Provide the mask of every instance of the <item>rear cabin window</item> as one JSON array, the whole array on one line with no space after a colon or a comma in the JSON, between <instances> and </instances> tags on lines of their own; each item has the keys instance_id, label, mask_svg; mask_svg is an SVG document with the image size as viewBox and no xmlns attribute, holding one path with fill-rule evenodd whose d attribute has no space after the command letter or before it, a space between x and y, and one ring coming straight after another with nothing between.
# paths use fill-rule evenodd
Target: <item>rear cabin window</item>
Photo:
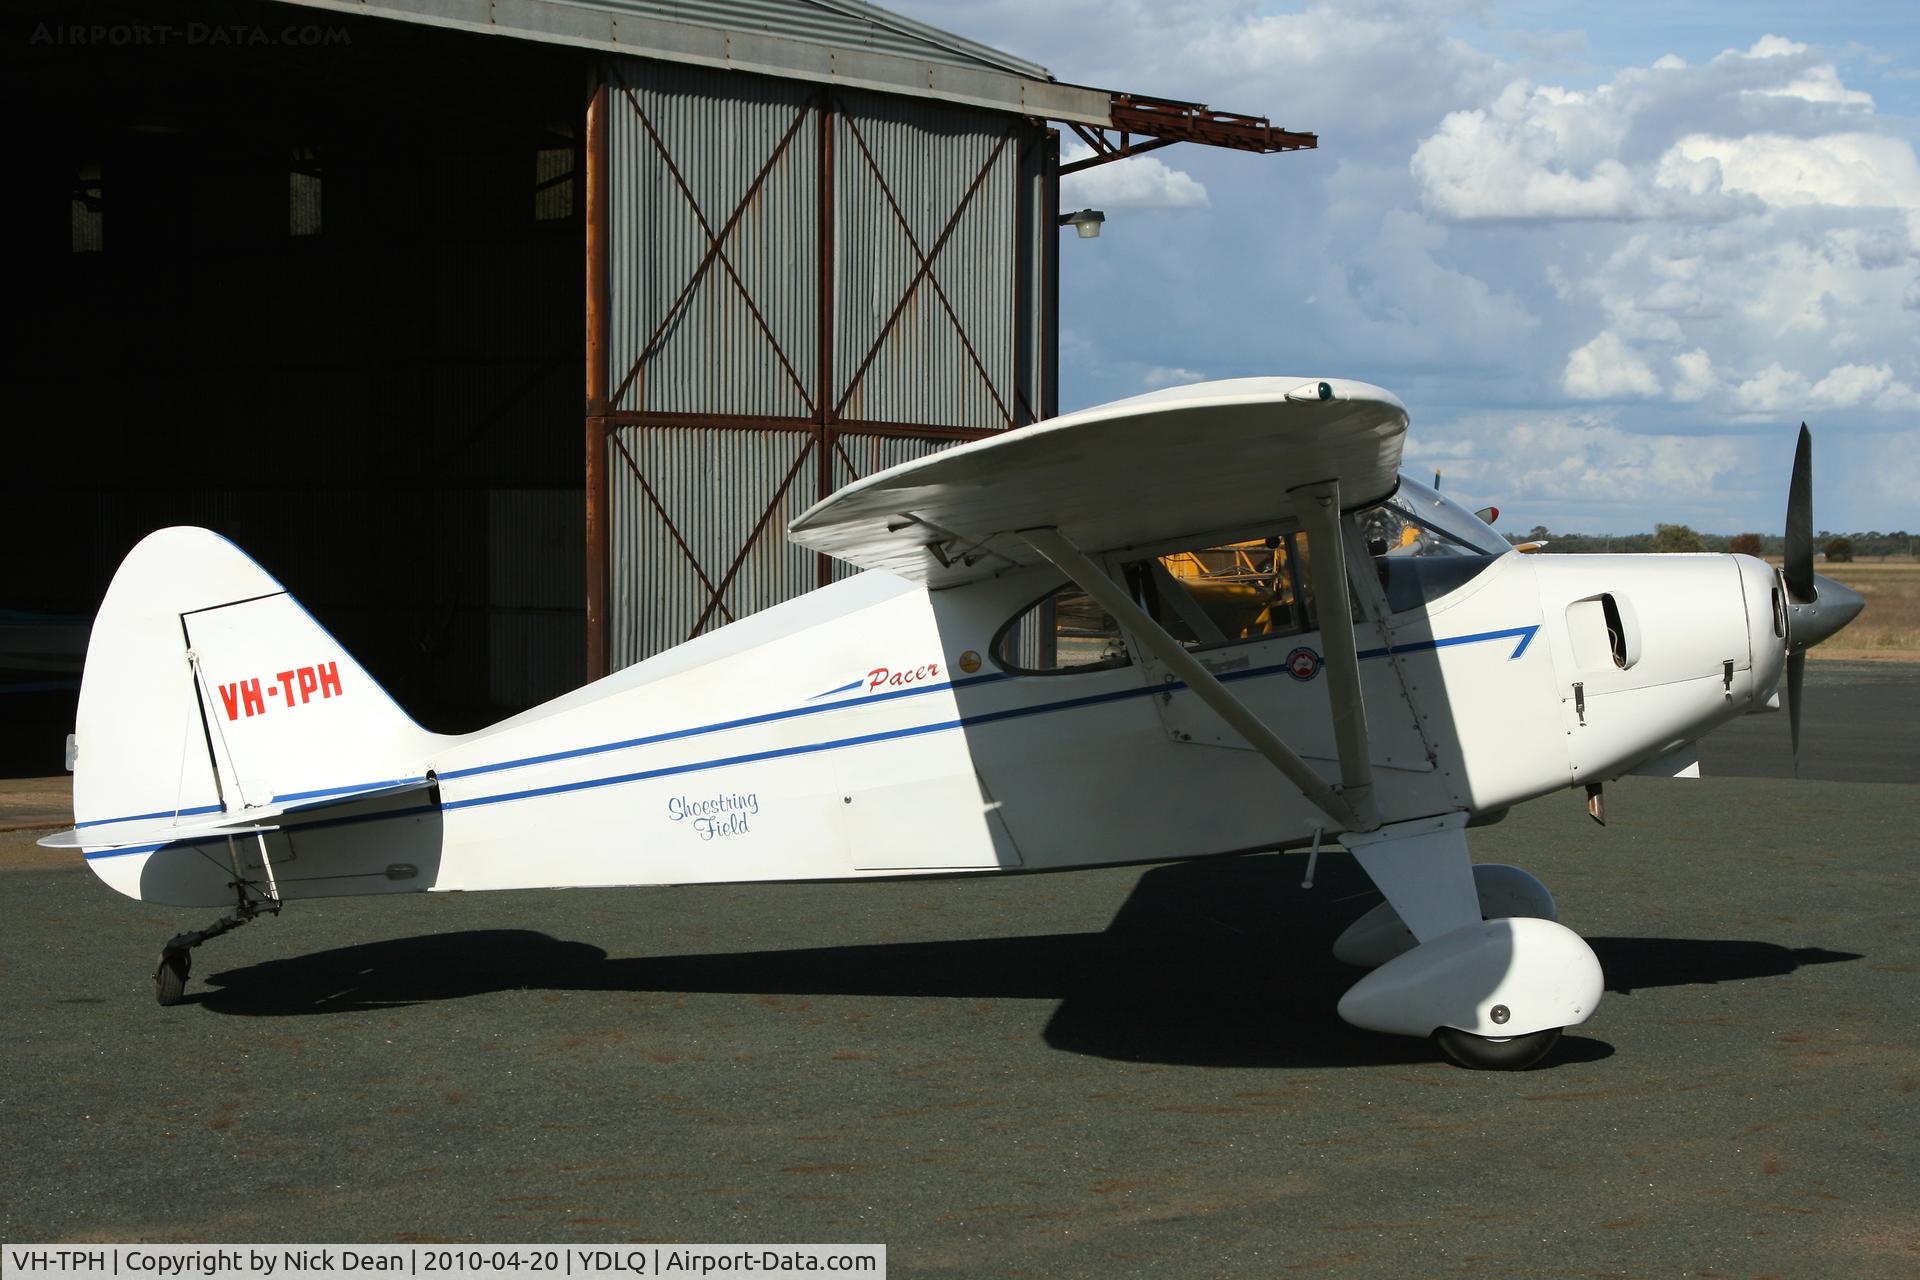
<instances>
[{"instance_id":1,"label":"rear cabin window","mask_svg":"<svg viewBox=\"0 0 1920 1280\"><path fill-rule=\"evenodd\" d=\"M1306 580L1311 568L1304 534L1289 534L1182 551L1123 564L1123 581L1133 601L1188 650L1201 650L1294 635L1315 629L1311 599ZM1115 618L1071 583L1051 591L1010 620L996 638L992 654L1001 668L1020 674L1064 674L1115 668L1132 663L1127 640Z\"/></svg>"}]
</instances>

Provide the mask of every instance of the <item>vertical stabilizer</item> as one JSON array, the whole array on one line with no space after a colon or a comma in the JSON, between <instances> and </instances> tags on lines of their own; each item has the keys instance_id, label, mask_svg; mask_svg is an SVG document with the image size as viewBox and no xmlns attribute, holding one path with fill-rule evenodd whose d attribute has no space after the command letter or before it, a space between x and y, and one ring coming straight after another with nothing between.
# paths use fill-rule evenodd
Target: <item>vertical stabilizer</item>
<instances>
[{"instance_id":1,"label":"vertical stabilizer","mask_svg":"<svg viewBox=\"0 0 1920 1280\"><path fill-rule=\"evenodd\" d=\"M226 539L204 529L177 527L155 532L130 551L110 586L92 630L77 716L74 794L76 826L82 830L133 820L185 820L317 796L341 795L423 775L436 737L414 724L353 658L270 575Z\"/></svg>"}]
</instances>

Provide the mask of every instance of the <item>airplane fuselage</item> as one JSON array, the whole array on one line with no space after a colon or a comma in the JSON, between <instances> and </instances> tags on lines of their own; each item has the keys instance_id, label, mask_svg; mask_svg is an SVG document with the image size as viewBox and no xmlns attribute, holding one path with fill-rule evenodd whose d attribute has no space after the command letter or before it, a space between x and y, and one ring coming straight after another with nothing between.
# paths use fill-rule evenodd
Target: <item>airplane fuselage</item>
<instances>
[{"instance_id":1,"label":"airplane fuselage","mask_svg":"<svg viewBox=\"0 0 1920 1280\"><path fill-rule=\"evenodd\" d=\"M1046 565L933 592L882 572L863 573L682 646L473 735L430 739L419 769L438 780L437 806L396 800L385 813L283 826L268 837L282 898L373 892L635 885L1053 870L1303 845L1334 825L1136 645L1127 665L1033 675L1004 670L993 657L1000 628L1060 580ZM1620 775L1759 705L1775 687L1782 662L1773 570L1745 556L1557 556L1512 553L1492 559L1464 585L1387 619L1356 623L1378 817L1386 823L1457 811L1486 816L1531 797ZM1339 778L1319 632L1308 632L1208 648L1202 663L1331 781ZM167 852L92 858L103 879L147 900L216 905L232 895L219 860Z\"/></svg>"}]
</instances>

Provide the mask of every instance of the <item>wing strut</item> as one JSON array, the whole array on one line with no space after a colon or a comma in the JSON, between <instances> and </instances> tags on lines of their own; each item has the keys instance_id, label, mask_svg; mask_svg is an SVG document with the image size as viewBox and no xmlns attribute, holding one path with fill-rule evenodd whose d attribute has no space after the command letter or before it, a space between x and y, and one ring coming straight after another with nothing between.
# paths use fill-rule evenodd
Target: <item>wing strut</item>
<instances>
[{"instance_id":1,"label":"wing strut","mask_svg":"<svg viewBox=\"0 0 1920 1280\"><path fill-rule=\"evenodd\" d=\"M1357 813L1369 820L1363 831L1379 826L1373 809L1370 749L1349 594L1338 479L1329 479L1288 491L1299 496L1295 509L1307 534L1314 594L1329 683L1330 703L1342 781L1342 794Z\"/></svg>"},{"instance_id":2,"label":"wing strut","mask_svg":"<svg viewBox=\"0 0 1920 1280\"><path fill-rule=\"evenodd\" d=\"M1134 602L1128 592L1076 548L1057 528L1020 530L1019 536L1103 607L1161 661L1253 748L1278 769L1301 793L1333 819L1339 830L1366 831L1379 825L1369 812L1364 816L1328 784L1251 710L1236 698L1220 681ZM1343 585L1339 599L1346 599Z\"/></svg>"}]
</instances>

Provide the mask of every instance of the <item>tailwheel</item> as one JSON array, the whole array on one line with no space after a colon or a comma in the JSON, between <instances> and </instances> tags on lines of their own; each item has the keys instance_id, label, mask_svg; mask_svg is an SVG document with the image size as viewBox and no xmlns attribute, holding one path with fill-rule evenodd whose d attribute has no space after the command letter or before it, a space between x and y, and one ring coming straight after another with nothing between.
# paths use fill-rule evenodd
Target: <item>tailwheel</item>
<instances>
[{"instance_id":1,"label":"tailwheel","mask_svg":"<svg viewBox=\"0 0 1920 1280\"><path fill-rule=\"evenodd\" d=\"M203 929L176 934L164 947L154 978L156 1000L162 1007L182 1003L191 966L191 951L203 943L241 926L263 914L277 914L282 907L278 897L256 898L249 896L247 882L236 882L234 886L238 894L237 909Z\"/></svg>"},{"instance_id":2,"label":"tailwheel","mask_svg":"<svg viewBox=\"0 0 1920 1280\"><path fill-rule=\"evenodd\" d=\"M1445 1055L1457 1065L1471 1069L1488 1070L1522 1070L1534 1066L1546 1057L1561 1037L1562 1028L1551 1028L1513 1037L1487 1037L1443 1025L1434 1032L1434 1038Z\"/></svg>"},{"instance_id":3,"label":"tailwheel","mask_svg":"<svg viewBox=\"0 0 1920 1280\"><path fill-rule=\"evenodd\" d=\"M158 1004L164 1007L182 1003L191 965L191 954L189 950L164 950L154 976L155 993Z\"/></svg>"}]
</instances>

